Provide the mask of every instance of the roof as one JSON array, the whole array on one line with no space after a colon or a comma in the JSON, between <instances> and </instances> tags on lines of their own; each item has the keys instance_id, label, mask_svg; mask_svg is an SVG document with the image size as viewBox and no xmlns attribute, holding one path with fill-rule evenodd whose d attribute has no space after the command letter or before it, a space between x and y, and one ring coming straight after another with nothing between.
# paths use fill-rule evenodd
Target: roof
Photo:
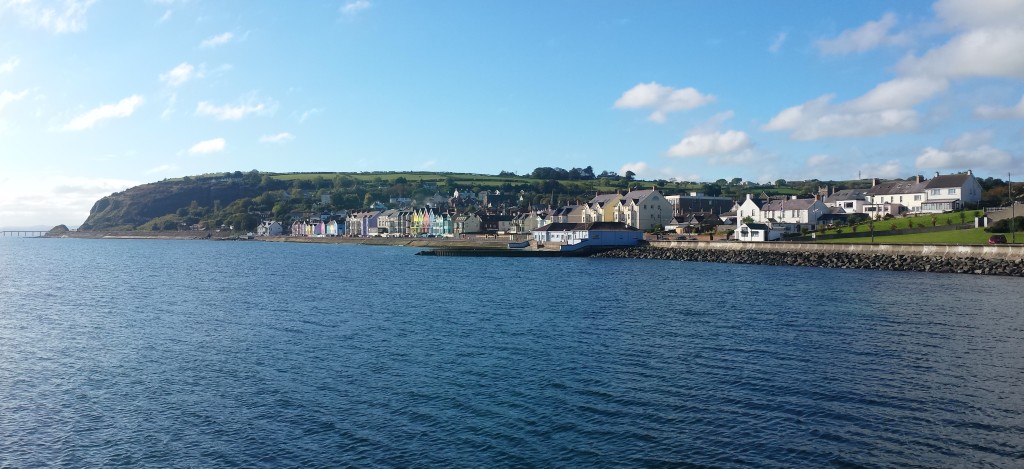
<instances>
[{"instance_id":1,"label":"roof","mask_svg":"<svg viewBox=\"0 0 1024 469\"><path fill-rule=\"evenodd\" d=\"M639 231L638 229L627 225L621 222L595 222L591 223L553 223L534 229L533 231L549 232L560 231Z\"/></svg>"},{"instance_id":2,"label":"roof","mask_svg":"<svg viewBox=\"0 0 1024 469\"><path fill-rule=\"evenodd\" d=\"M614 201L622 196L614 192L609 194L598 194L587 203L592 204L597 203L602 204L606 203L610 201Z\"/></svg>"},{"instance_id":3,"label":"roof","mask_svg":"<svg viewBox=\"0 0 1024 469\"><path fill-rule=\"evenodd\" d=\"M823 202L832 202L844 200L864 200L866 195L867 195L868 189L846 189L837 191L830 195L824 198Z\"/></svg>"},{"instance_id":4,"label":"roof","mask_svg":"<svg viewBox=\"0 0 1024 469\"><path fill-rule=\"evenodd\" d=\"M746 226L750 229L759 230L763 230L767 231L771 229L767 224L754 223L750 223L748 224L744 224L744 226Z\"/></svg>"},{"instance_id":5,"label":"roof","mask_svg":"<svg viewBox=\"0 0 1024 469\"><path fill-rule=\"evenodd\" d=\"M749 201L757 207L761 209L765 203L766 198L754 197L750 197L739 202L738 203L739 208L748 201Z\"/></svg>"},{"instance_id":6,"label":"roof","mask_svg":"<svg viewBox=\"0 0 1024 469\"><path fill-rule=\"evenodd\" d=\"M762 211L802 210L808 210L814 203L818 201L817 199L787 199L783 200L774 200L764 204L761 208Z\"/></svg>"},{"instance_id":7,"label":"roof","mask_svg":"<svg viewBox=\"0 0 1024 469\"><path fill-rule=\"evenodd\" d=\"M731 198L711 197L668 196L665 200L669 200L677 211L682 212L711 212L720 213L730 211L735 203Z\"/></svg>"},{"instance_id":8,"label":"roof","mask_svg":"<svg viewBox=\"0 0 1024 469\"><path fill-rule=\"evenodd\" d=\"M898 181L889 181L878 184L867 190L865 195L870 196L892 195L905 194L921 193L925 192L925 188L931 181L926 182L906 181L896 180Z\"/></svg>"},{"instance_id":9,"label":"roof","mask_svg":"<svg viewBox=\"0 0 1024 469\"><path fill-rule=\"evenodd\" d=\"M958 188L963 186L974 175L968 174L951 174L949 175L943 175L937 176L927 182L924 189L947 188Z\"/></svg>"},{"instance_id":10,"label":"roof","mask_svg":"<svg viewBox=\"0 0 1024 469\"><path fill-rule=\"evenodd\" d=\"M637 204L642 200L654 194L660 194L660 192L655 189L644 189L642 190L634 190L630 191L619 199L624 204L631 201L635 204Z\"/></svg>"}]
</instances>

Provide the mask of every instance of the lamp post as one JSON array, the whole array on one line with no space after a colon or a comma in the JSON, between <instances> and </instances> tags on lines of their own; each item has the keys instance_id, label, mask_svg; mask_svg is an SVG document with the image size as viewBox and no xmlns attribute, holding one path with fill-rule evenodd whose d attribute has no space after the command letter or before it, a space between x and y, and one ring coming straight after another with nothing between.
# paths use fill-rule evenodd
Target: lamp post
<instances>
[{"instance_id":1,"label":"lamp post","mask_svg":"<svg viewBox=\"0 0 1024 469\"><path fill-rule=\"evenodd\" d=\"M1008 192L1009 202L1011 205L1011 219L1010 223L1011 235L1011 243L1015 243L1015 204L1012 195L1012 184L1010 181L1011 175L1012 174L1008 173Z\"/></svg>"}]
</instances>

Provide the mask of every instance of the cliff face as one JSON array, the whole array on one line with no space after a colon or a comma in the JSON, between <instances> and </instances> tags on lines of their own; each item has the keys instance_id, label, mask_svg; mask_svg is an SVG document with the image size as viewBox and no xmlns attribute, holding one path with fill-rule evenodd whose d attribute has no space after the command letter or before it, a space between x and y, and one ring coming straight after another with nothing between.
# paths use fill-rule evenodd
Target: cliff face
<instances>
[{"instance_id":1,"label":"cliff face","mask_svg":"<svg viewBox=\"0 0 1024 469\"><path fill-rule=\"evenodd\" d=\"M164 181L137 186L102 198L94 204L87 219L79 229L86 230L102 230L118 228L135 227L156 218L175 213L180 208L187 207L194 201L205 207L213 206L216 200L224 207L239 198L256 196L260 193L256 185L247 183L239 179L229 180L215 179L198 181Z\"/></svg>"}]
</instances>

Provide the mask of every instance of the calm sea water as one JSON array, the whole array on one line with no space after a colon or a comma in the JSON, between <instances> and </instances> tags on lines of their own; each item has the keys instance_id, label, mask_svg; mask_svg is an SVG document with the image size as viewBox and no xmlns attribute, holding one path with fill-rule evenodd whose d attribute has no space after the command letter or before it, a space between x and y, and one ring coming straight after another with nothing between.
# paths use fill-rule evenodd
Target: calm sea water
<instances>
[{"instance_id":1,"label":"calm sea water","mask_svg":"<svg viewBox=\"0 0 1024 469\"><path fill-rule=\"evenodd\" d=\"M410 248L239 242L0 239L0 466L142 467L535 466L1018 466L1024 463L1024 281L1012 278L629 260L444 258L415 256Z\"/></svg>"}]
</instances>

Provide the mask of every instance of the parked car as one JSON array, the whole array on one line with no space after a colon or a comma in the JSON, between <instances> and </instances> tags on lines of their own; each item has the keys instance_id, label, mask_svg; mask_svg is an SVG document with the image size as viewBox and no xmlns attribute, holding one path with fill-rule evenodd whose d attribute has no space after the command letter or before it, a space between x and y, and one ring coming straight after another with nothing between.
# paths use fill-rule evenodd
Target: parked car
<instances>
[{"instance_id":1,"label":"parked car","mask_svg":"<svg viewBox=\"0 0 1024 469\"><path fill-rule=\"evenodd\" d=\"M1007 240L1005 236L1006 235L994 235L990 236L988 240L988 244L1006 244Z\"/></svg>"}]
</instances>

